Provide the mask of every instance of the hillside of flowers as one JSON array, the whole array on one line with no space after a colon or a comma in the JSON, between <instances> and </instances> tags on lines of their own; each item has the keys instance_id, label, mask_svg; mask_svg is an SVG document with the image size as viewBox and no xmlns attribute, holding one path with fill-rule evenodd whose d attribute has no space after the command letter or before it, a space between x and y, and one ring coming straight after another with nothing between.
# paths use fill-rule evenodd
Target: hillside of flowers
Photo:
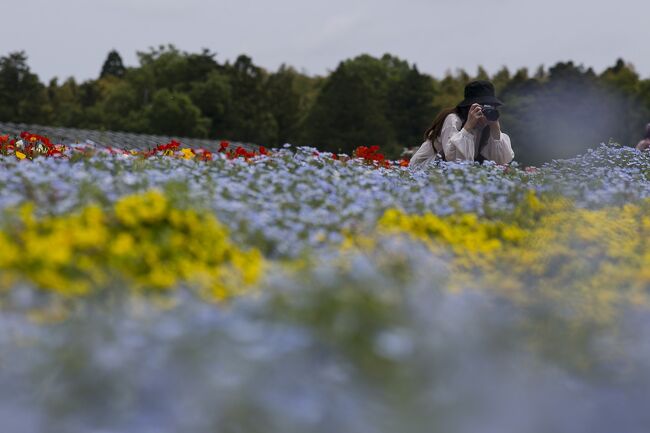
<instances>
[{"instance_id":1,"label":"hillside of flowers","mask_svg":"<svg viewBox=\"0 0 650 433\"><path fill-rule=\"evenodd\" d=\"M377 147L359 147L352 155L336 155L305 147L247 150L224 143L214 152L173 141L145 151L52 143L48 138L26 132L16 137L0 136L0 418L4 431L19 432L541 432L647 432L650 420L647 409L650 386L650 154L608 143L570 160L557 160L537 168L438 162L415 171L405 161L388 161Z\"/></svg>"}]
</instances>

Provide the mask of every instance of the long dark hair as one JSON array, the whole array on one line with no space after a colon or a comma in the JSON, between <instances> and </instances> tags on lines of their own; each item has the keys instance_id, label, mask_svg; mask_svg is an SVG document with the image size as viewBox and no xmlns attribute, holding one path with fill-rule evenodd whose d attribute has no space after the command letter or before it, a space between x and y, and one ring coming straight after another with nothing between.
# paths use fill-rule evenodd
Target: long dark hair
<instances>
[{"instance_id":1,"label":"long dark hair","mask_svg":"<svg viewBox=\"0 0 650 433\"><path fill-rule=\"evenodd\" d=\"M470 106L465 106L463 107L457 106L456 107L444 109L437 115L432 124L424 133L424 139L430 141L435 153L436 150L433 144L436 139L441 135L443 125L447 117L451 114L455 114L459 116L462 122L462 126L464 126L468 117ZM480 140L479 147L479 151L477 155L476 154L474 159L482 163L484 159L480 152L487 143L490 135L490 130L486 127L483 131ZM441 157L446 160L443 150Z\"/></svg>"}]
</instances>

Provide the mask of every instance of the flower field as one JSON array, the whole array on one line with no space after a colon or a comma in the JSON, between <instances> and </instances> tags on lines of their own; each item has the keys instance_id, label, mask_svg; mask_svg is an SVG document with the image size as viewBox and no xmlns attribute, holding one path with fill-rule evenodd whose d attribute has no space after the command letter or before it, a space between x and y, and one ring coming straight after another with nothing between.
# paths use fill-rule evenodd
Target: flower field
<instances>
[{"instance_id":1,"label":"flower field","mask_svg":"<svg viewBox=\"0 0 650 433\"><path fill-rule=\"evenodd\" d=\"M554 161L539 168L445 163L411 171L403 161L387 161L376 147L360 148L351 157L318 152L311 148L233 149L225 141L216 152L171 142L143 152L52 144L47 138L26 133L19 137L0 136L0 309L0 417L4 431L17 432L571 432L647 432L650 421L647 409L650 387L650 153L609 144L573 159Z\"/></svg>"}]
</instances>

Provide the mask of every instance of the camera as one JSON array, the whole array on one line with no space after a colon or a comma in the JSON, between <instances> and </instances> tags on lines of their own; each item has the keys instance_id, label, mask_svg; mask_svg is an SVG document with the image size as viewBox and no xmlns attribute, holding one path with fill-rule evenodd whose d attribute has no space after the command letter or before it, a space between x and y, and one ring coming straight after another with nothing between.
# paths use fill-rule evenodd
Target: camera
<instances>
[{"instance_id":1,"label":"camera","mask_svg":"<svg viewBox=\"0 0 650 433\"><path fill-rule=\"evenodd\" d=\"M500 115L500 114L496 107L491 105L481 105L482 112L484 116L485 116L487 120L493 122L499 119Z\"/></svg>"}]
</instances>

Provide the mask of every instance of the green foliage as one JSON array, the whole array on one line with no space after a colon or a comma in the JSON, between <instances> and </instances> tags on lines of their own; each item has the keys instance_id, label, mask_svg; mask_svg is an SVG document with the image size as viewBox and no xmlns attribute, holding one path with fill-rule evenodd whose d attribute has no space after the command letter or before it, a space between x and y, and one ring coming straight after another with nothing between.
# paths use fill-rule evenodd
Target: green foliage
<instances>
[{"instance_id":1,"label":"green foliage","mask_svg":"<svg viewBox=\"0 0 650 433\"><path fill-rule=\"evenodd\" d=\"M207 136L210 121L206 118L202 117L200 109L193 104L189 96L183 93L171 91L167 89L161 89L154 94L152 102L147 108L145 114L150 130L168 135L203 137Z\"/></svg>"},{"instance_id":2,"label":"green foliage","mask_svg":"<svg viewBox=\"0 0 650 433\"><path fill-rule=\"evenodd\" d=\"M388 110L388 116L395 132L396 141L403 147L409 147L414 143L422 142L423 130L432 121L433 103L435 96L434 81L430 76L420 73L415 65L401 77L393 82L389 88L387 98L389 103ZM395 150L401 151L403 149L399 148Z\"/></svg>"},{"instance_id":3,"label":"green foliage","mask_svg":"<svg viewBox=\"0 0 650 433\"><path fill-rule=\"evenodd\" d=\"M330 151L350 153L355 147L363 145L380 145L390 157L398 155L404 146L410 146L418 143L422 132L432 115L433 81L430 77L420 74L416 67L388 54L379 59L367 55L363 55L353 59L342 62L327 80L317 98L306 123L306 134L308 141Z\"/></svg>"},{"instance_id":4,"label":"green foliage","mask_svg":"<svg viewBox=\"0 0 650 433\"><path fill-rule=\"evenodd\" d=\"M139 66L126 68L116 50L109 52L99 79L77 83L74 79L52 80L46 86L30 71L24 51L0 57L0 120L97 129L107 129L187 136L221 138L273 146L289 143L315 146L324 150L349 153L358 146L379 145L387 156L395 158L406 148L420 145L424 131L439 111L454 106L462 99L465 84L472 79L491 79L505 104L502 108L502 127L511 137L517 160L525 164L538 164L553 159L573 156L610 139L635 146L650 116L650 79L641 79L630 64L620 60L600 74L572 62L559 63L547 69L541 66L531 73L525 68L512 72L504 67L492 76L480 66L474 76L461 69L439 79L421 73L416 66L388 54L378 58L366 54L343 61L333 72L323 77L312 77L285 65L272 73L256 65L250 57L241 54L234 62L218 63L215 53L205 49L197 53L187 53L167 44L138 53Z\"/></svg>"},{"instance_id":5,"label":"green foliage","mask_svg":"<svg viewBox=\"0 0 650 433\"><path fill-rule=\"evenodd\" d=\"M127 81L117 80L111 77L102 80L101 84L102 92L102 97L99 103L99 110L101 114L101 120L106 129L128 131L145 131L148 127L143 115L142 102L138 97L133 85Z\"/></svg>"},{"instance_id":6,"label":"green foliage","mask_svg":"<svg viewBox=\"0 0 650 433\"><path fill-rule=\"evenodd\" d=\"M0 58L0 120L18 122L45 123L48 119L45 104L46 98L45 87L39 80L37 75L33 74L27 64L27 56L23 51L11 53Z\"/></svg>"},{"instance_id":7,"label":"green foliage","mask_svg":"<svg viewBox=\"0 0 650 433\"><path fill-rule=\"evenodd\" d=\"M252 58L241 54L232 65L227 63L224 68L229 81L232 93L232 99L222 121L217 125L217 129L222 136L235 138L242 141L263 144L277 142L277 135L278 127L270 108L271 104L266 85L268 76L265 70L253 64Z\"/></svg>"},{"instance_id":8,"label":"green foliage","mask_svg":"<svg viewBox=\"0 0 650 433\"><path fill-rule=\"evenodd\" d=\"M210 122L210 127L209 134L215 136L219 133L218 128L223 121L232 101L232 91L228 77L222 71L214 70L208 73L204 80L191 82L188 94L193 103Z\"/></svg>"},{"instance_id":9,"label":"green foliage","mask_svg":"<svg viewBox=\"0 0 650 433\"><path fill-rule=\"evenodd\" d=\"M59 86L58 82L56 78L51 80L47 88L47 95L50 102L49 108L50 110L49 116L52 122L65 126L71 126L78 125L83 122L83 115L81 103L80 104L81 91L75 80L71 77Z\"/></svg>"},{"instance_id":10,"label":"green foliage","mask_svg":"<svg viewBox=\"0 0 650 433\"><path fill-rule=\"evenodd\" d=\"M271 111L277 126L277 140L271 144L280 145L286 143L300 143L302 125L315 100L315 84L310 78L283 64L277 71L269 76L267 85Z\"/></svg>"},{"instance_id":11,"label":"green foliage","mask_svg":"<svg viewBox=\"0 0 650 433\"><path fill-rule=\"evenodd\" d=\"M216 54L204 49L200 54L193 54L181 52L172 45L160 47L156 49L151 48L149 52L137 52L141 64L140 68L145 74L148 85L156 89L164 88L187 92L193 83L205 80L213 71L218 70L219 66L214 58Z\"/></svg>"},{"instance_id":12,"label":"green foliage","mask_svg":"<svg viewBox=\"0 0 650 433\"><path fill-rule=\"evenodd\" d=\"M124 65L121 57L116 50L112 50L108 55L106 60L104 63L100 74L100 78L104 78L108 76L113 76L118 78L122 78L126 74L126 69Z\"/></svg>"},{"instance_id":13,"label":"green foliage","mask_svg":"<svg viewBox=\"0 0 650 433\"><path fill-rule=\"evenodd\" d=\"M350 153L356 147L362 145L378 145L386 147L396 142L387 117L386 93L388 85L388 74L380 61L369 56L360 56L355 59L342 62L327 80L317 98L307 121L306 134L310 143L329 151Z\"/></svg>"}]
</instances>

